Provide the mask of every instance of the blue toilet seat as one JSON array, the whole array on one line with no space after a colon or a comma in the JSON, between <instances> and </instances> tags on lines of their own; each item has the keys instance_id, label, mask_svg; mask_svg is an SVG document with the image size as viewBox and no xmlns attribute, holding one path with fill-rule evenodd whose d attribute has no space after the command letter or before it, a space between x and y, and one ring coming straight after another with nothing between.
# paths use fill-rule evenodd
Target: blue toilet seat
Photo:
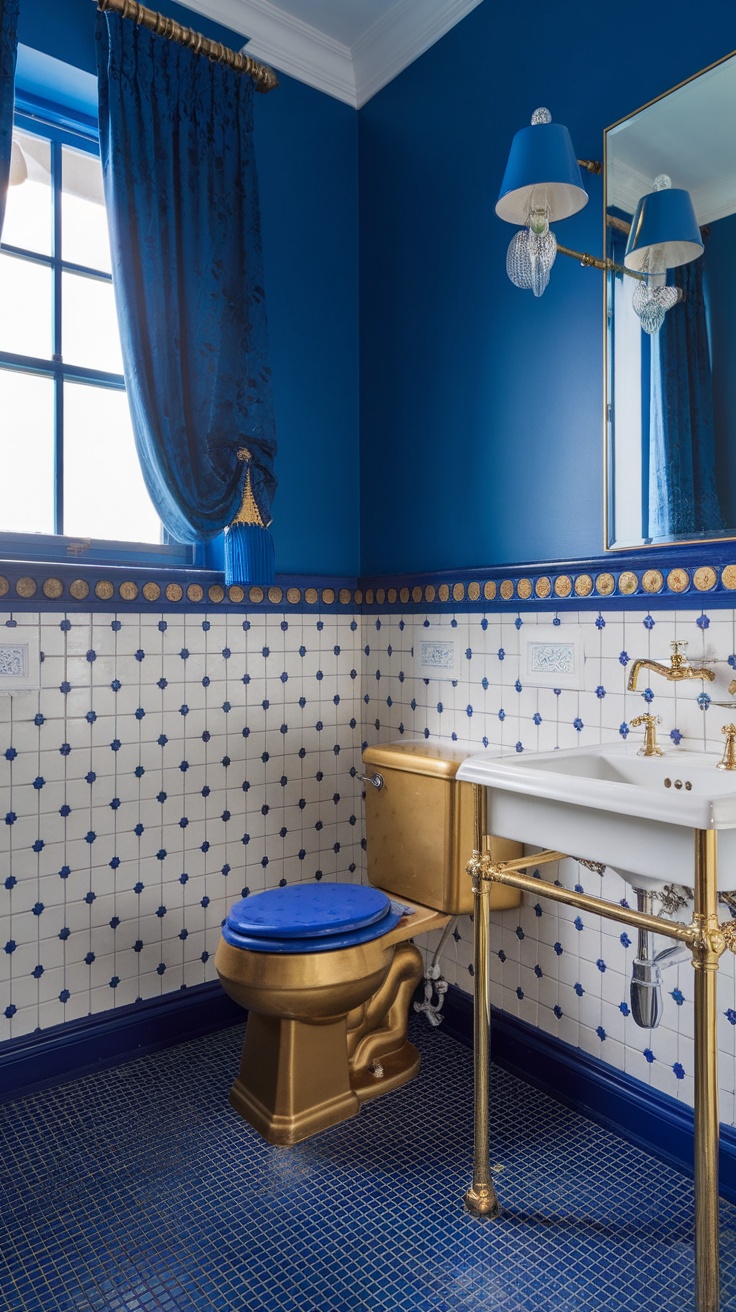
<instances>
[{"instance_id":1,"label":"blue toilet seat","mask_svg":"<svg viewBox=\"0 0 736 1312\"><path fill-rule=\"evenodd\" d=\"M318 884L314 883L271 890L243 899L230 908L222 930L223 938L232 946L253 951L283 953L305 953L335 950L374 940L394 928L405 913L405 907L392 903L387 895L377 888L348 884Z\"/></svg>"}]
</instances>

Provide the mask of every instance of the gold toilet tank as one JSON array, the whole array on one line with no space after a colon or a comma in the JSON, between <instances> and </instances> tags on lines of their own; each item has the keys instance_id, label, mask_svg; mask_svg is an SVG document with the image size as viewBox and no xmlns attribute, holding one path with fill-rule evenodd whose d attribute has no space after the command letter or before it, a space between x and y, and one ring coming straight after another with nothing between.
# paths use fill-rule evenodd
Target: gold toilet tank
<instances>
[{"instance_id":1,"label":"gold toilet tank","mask_svg":"<svg viewBox=\"0 0 736 1312\"><path fill-rule=\"evenodd\" d=\"M472 883L465 869L475 847L473 784L456 780L457 769L469 753L425 740L400 742L366 748L362 758L368 774L382 776L382 788L366 783L367 874L369 882L406 901L415 902L451 915L470 913L473 909ZM520 905L520 894L514 889L494 883L490 896L490 906L498 910ZM521 844L493 837L489 846L495 860L514 859L524 852Z\"/></svg>"}]
</instances>

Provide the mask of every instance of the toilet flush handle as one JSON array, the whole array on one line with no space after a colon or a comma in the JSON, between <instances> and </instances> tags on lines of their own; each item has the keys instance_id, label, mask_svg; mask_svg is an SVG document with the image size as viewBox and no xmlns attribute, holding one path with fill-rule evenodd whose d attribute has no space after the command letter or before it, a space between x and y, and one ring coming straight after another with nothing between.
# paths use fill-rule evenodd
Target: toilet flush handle
<instances>
[{"instance_id":1,"label":"toilet flush handle","mask_svg":"<svg viewBox=\"0 0 736 1312\"><path fill-rule=\"evenodd\" d=\"M359 777L362 782L372 785L376 790L380 791L384 786L384 778L379 772L372 775L363 775Z\"/></svg>"}]
</instances>

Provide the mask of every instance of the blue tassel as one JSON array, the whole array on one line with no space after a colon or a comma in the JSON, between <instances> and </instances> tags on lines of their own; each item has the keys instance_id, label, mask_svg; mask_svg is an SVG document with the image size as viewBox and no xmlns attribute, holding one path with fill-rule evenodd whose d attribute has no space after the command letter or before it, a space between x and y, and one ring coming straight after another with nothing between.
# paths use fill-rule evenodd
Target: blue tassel
<instances>
[{"instance_id":1,"label":"blue tassel","mask_svg":"<svg viewBox=\"0 0 736 1312\"><path fill-rule=\"evenodd\" d=\"M225 532L224 554L225 558L225 581L227 585L237 584L244 585L271 585L275 579L275 555L273 539L269 531L261 525L238 522L229 526Z\"/></svg>"}]
</instances>

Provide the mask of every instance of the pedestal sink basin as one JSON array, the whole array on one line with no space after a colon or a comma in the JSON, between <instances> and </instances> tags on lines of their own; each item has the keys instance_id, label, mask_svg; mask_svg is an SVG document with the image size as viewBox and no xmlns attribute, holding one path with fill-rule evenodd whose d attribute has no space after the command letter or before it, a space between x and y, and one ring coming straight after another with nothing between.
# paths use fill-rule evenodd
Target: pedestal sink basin
<instances>
[{"instance_id":1,"label":"pedestal sink basin","mask_svg":"<svg viewBox=\"0 0 736 1312\"><path fill-rule=\"evenodd\" d=\"M693 887L694 830L718 830L718 890L736 890L736 772L717 770L718 754L674 749L659 757L641 758L635 745L622 744L500 757L488 751L465 759L456 777L488 787L488 831L494 835L556 850L610 866L636 887L646 889L673 883Z\"/></svg>"}]
</instances>

